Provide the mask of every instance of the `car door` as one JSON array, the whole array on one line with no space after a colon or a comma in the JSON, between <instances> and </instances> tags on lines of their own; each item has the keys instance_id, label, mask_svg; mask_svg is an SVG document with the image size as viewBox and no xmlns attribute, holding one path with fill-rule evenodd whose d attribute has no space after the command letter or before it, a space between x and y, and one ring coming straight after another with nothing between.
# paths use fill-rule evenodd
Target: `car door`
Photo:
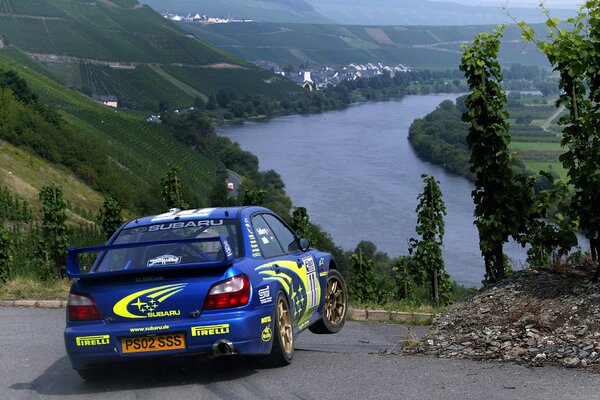
<instances>
[{"instance_id":1,"label":"car door","mask_svg":"<svg viewBox=\"0 0 600 400\"><path fill-rule=\"evenodd\" d=\"M258 242L264 255L276 256L274 252L279 252L279 257L288 262L280 266L280 273L288 276L291 282L289 296L294 308L294 324L298 324L309 318L318 308L321 292L314 255L310 252L303 252L298 246L298 241L295 235L280 219L273 215L264 213L254 219L254 227Z\"/></svg>"}]
</instances>

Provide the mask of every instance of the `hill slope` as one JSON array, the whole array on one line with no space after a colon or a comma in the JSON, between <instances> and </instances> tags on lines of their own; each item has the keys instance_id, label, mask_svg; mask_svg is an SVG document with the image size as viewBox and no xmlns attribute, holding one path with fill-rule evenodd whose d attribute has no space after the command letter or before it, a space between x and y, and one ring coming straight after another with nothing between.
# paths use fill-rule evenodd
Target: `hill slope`
<instances>
[{"instance_id":1,"label":"hill slope","mask_svg":"<svg viewBox=\"0 0 600 400\"><path fill-rule=\"evenodd\" d=\"M254 66L189 34L162 17L150 8L132 0L100 0L94 1L60 0L2 0L0 4L0 36L6 44L15 45L46 65L48 71L63 83L88 95L115 95L119 100L120 106L139 109L158 110L161 105L176 108L191 105L195 97L205 97L223 88L231 88L243 94L256 92L279 98L296 89L292 83L281 79L271 80L272 74L259 70ZM166 66L191 76L196 85L192 88L165 71ZM212 77L208 82L204 77L208 71L221 83L215 88ZM256 84L249 88L244 83L256 80ZM231 79L229 70L235 70L235 78Z\"/></svg>"},{"instance_id":2,"label":"hill slope","mask_svg":"<svg viewBox=\"0 0 600 400\"><path fill-rule=\"evenodd\" d=\"M31 59L13 47L0 48L0 71L14 70L27 81L28 85L39 98L41 103L59 109L62 117L68 124L67 129L85 137L94 145L97 153L108 158L108 168L119 176L119 181L97 181L103 192L115 191L119 183L123 189L118 193L125 204L131 207L147 208L160 204L157 185L168 169L168 164L173 163L180 167L181 177L192 190L200 196L198 201L204 201L216 178L216 170L223 167L174 139L174 132L159 124L149 124L141 118L121 113L100 104L77 92L68 89L47 77L44 66ZM75 168L81 160L73 160Z\"/></svg>"},{"instance_id":3,"label":"hill slope","mask_svg":"<svg viewBox=\"0 0 600 400\"><path fill-rule=\"evenodd\" d=\"M295 66L308 62L312 65L346 65L350 63L379 62L390 65L402 64L417 68L458 68L462 51L460 46L473 40L476 34L482 31L491 31L495 26L472 25L468 26L387 26L295 24L255 23L239 23L204 25L180 23L182 28L212 43L223 50L230 51L240 57L249 60L267 60L283 65L291 64ZM519 31L514 25L507 27L500 55L502 64L516 63L549 66L546 57L541 54L533 44L527 44L521 41ZM545 29L540 27L539 31L544 33Z\"/></svg>"},{"instance_id":4,"label":"hill slope","mask_svg":"<svg viewBox=\"0 0 600 400\"><path fill-rule=\"evenodd\" d=\"M483 6L479 5L475 6L471 0L468 5L460 4L451 1L407 0L307 0L319 13L340 23L345 24L372 25L469 25L475 21L479 24L489 24L508 23L513 22L501 8L501 4L507 3L511 13L519 19L533 23L539 23L544 22L546 18L537 7L531 8L514 7L513 2L499 1ZM573 16L575 12L564 10L555 10L552 15L563 19ZM537 5L537 1L531 3Z\"/></svg>"},{"instance_id":5,"label":"hill slope","mask_svg":"<svg viewBox=\"0 0 600 400\"><path fill-rule=\"evenodd\" d=\"M229 17L239 19L251 19L257 21L286 22L323 23L333 22L316 12L313 7L304 0L222 0L218 1L210 0L142 0L142 2L149 5L159 11L182 13L198 13L216 17Z\"/></svg>"},{"instance_id":6,"label":"hill slope","mask_svg":"<svg viewBox=\"0 0 600 400\"><path fill-rule=\"evenodd\" d=\"M31 204L38 204L38 193L42 186L51 181L56 183L64 188L65 201L69 204L70 211L81 210L89 214L95 214L101 206L103 201L100 194L78 179L74 177L70 171L52 164L28 151L16 147L0 139L0 187L6 187ZM75 214L70 214L71 220L80 220L81 216L75 217Z\"/></svg>"}]
</instances>

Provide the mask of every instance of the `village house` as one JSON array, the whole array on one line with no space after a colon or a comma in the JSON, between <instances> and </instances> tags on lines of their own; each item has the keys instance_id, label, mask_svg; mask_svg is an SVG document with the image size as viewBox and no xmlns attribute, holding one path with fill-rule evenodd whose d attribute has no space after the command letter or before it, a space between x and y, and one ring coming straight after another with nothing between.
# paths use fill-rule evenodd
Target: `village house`
<instances>
[{"instance_id":1,"label":"village house","mask_svg":"<svg viewBox=\"0 0 600 400\"><path fill-rule=\"evenodd\" d=\"M118 106L118 100L116 96L112 95L93 95L92 98L96 101L101 103L107 106L117 108Z\"/></svg>"}]
</instances>

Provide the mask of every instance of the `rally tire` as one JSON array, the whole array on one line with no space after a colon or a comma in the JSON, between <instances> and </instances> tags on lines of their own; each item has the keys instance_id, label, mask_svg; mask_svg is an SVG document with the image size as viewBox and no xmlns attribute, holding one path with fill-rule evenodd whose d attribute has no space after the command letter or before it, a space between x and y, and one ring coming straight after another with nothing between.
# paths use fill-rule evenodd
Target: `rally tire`
<instances>
[{"instance_id":1,"label":"rally tire","mask_svg":"<svg viewBox=\"0 0 600 400\"><path fill-rule=\"evenodd\" d=\"M294 353L294 342L291 312L287 298L283 292L279 292L277 298L275 305L275 313L272 348L270 354L266 360L268 366L275 367L285 366L291 363Z\"/></svg>"},{"instance_id":2,"label":"rally tire","mask_svg":"<svg viewBox=\"0 0 600 400\"><path fill-rule=\"evenodd\" d=\"M321 319L309 327L310 331L317 334L334 334L339 332L343 327L345 323L348 307L348 295L345 282L341 274L336 269L330 269L328 273L325 297Z\"/></svg>"}]
</instances>

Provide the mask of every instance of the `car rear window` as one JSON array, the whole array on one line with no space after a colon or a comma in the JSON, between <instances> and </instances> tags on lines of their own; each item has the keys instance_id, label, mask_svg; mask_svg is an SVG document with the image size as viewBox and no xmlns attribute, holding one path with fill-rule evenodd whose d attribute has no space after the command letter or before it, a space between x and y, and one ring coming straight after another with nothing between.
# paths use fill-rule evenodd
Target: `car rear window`
<instances>
[{"instance_id":1,"label":"car rear window","mask_svg":"<svg viewBox=\"0 0 600 400\"><path fill-rule=\"evenodd\" d=\"M224 251L219 240L215 241L184 243L174 243L166 245L150 245L139 247L106 251L97 264L95 271L100 272L174 265L206 262L222 260ZM226 238L235 259L240 256L237 223L232 219L206 219L202 220L191 220L161 223L153 225L124 229L111 244L121 244L197 238L214 238L222 235Z\"/></svg>"}]
</instances>

